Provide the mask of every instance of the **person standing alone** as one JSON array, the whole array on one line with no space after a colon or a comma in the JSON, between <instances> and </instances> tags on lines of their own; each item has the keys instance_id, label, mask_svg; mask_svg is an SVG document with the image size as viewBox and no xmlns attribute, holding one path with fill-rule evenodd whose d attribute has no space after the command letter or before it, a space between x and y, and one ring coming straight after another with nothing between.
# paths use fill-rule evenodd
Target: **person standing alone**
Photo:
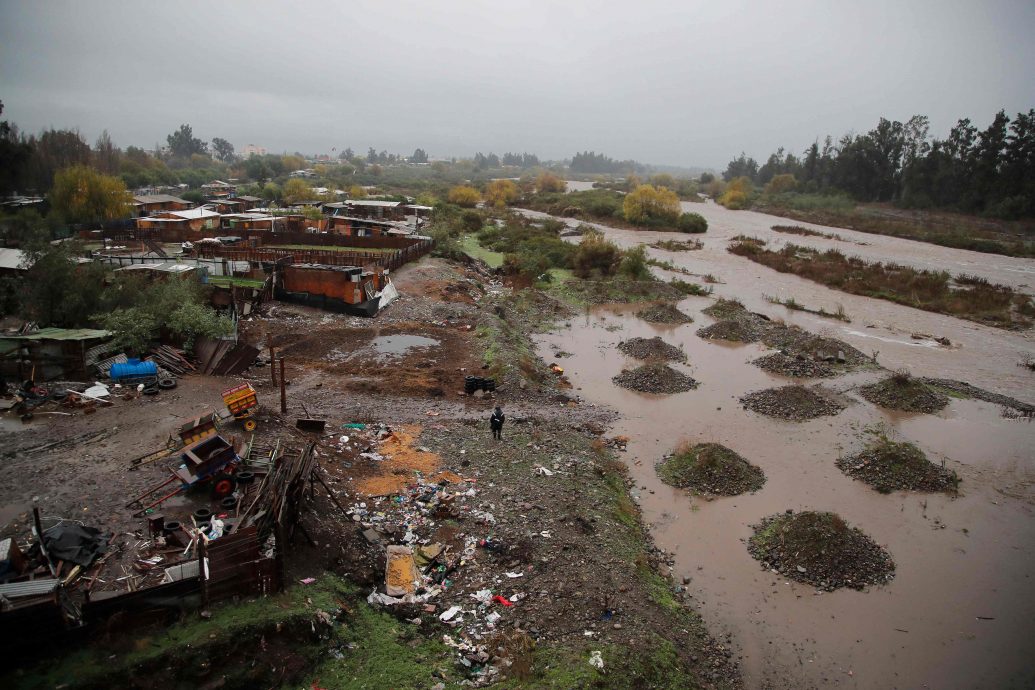
<instances>
[{"instance_id":1,"label":"person standing alone","mask_svg":"<svg viewBox=\"0 0 1035 690\"><path fill-rule=\"evenodd\" d=\"M500 406L496 406L490 418L490 427L494 439L501 440L501 435L505 417L505 416Z\"/></svg>"}]
</instances>

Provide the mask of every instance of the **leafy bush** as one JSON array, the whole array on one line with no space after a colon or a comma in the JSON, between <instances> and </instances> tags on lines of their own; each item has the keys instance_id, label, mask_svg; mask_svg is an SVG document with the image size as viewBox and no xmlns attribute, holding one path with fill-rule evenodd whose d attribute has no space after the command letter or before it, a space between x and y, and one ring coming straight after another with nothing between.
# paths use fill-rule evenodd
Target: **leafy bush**
<instances>
[{"instance_id":1,"label":"leafy bush","mask_svg":"<svg viewBox=\"0 0 1035 690\"><path fill-rule=\"evenodd\" d=\"M706 232L708 225L706 219L698 213L686 212L679 216L676 226L681 232L698 234Z\"/></svg>"},{"instance_id":2,"label":"leafy bush","mask_svg":"<svg viewBox=\"0 0 1035 690\"><path fill-rule=\"evenodd\" d=\"M673 223L678 219L680 208L678 196L669 189L650 185L641 185L625 197L623 204L623 211L625 219L631 223L642 225Z\"/></svg>"},{"instance_id":3,"label":"leafy bush","mask_svg":"<svg viewBox=\"0 0 1035 690\"><path fill-rule=\"evenodd\" d=\"M619 274L634 280L648 280L652 278L647 262L647 257L644 245L640 244L633 248L626 250L624 253L619 266Z\"/></svg>"},{"instance_id":4,"label":"leafy bush","mask_svg":"<svg viewBox=\"0 0 1035 690\"><path fill-rule=\"evenodd\" d=\"M446 196L449 202L465 208L472 208L478 204L481 200L481 196L477 189L469 186L462 185L451 188Z\"/></svg>"},{"instance_id":5,"label":"leafy bush","mask_svg":"<svg viewBox=\"0 0 1035 690\"><path fill-rule=\"evenodd\" d=\"M731 210L741 210L746 208L750 205L751 196L754 190L751 180L747 177L739 177L730 181L726 186L725 190L717 200L718 203Z\"/></svg>"},{"instance_id":6,"label":"leafy bush","mask_svg":"<svg viewBox=\"0 0 1035 690\"><path fill-rule=\"evenodd\" d=\"M596 278L609 276L614 274L618 268L623 258L621 250L613 243L606 239L601 235L590 235L583 238L582 242L578 245L572 258L572 266L576 276L583 278Z\"/></svg>"}]
</instances>

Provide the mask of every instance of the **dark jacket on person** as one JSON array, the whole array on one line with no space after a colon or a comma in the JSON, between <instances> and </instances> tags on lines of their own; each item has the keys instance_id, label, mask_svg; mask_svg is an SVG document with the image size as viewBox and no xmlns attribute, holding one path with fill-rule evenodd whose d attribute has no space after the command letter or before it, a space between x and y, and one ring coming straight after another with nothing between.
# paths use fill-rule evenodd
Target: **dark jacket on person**
<instances>
[{"instance_id":1,"label":"dark jacket on person","mask_svg":"<svg viewBox=\"0 0 1035 690\"><path fill-rule=\"evenodd\" d=\"M493 430L501 430L505 420L505 414L498 407L490 417L490 428Z\"/></svg>"}]
</instances>

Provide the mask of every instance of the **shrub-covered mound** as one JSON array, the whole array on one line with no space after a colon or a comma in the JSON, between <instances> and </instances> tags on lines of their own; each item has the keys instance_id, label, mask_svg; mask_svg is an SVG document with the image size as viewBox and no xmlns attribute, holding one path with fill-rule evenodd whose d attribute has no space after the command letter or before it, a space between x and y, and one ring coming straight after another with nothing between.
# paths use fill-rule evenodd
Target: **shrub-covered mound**
<instances>
[{"instance_id":1,"label":"shrub-covered mound","mask_svg":"<svg viewBox=\"0 0 1035 690\"><path fill-rule=\"evenodd\" d=\"M928 386L920 380L912 378L907 374L897 373L888 378L860 389L860 394L870 402L885 408L912 412L933 413L943 409L948 403L948 397Z\"/></svg>"},{"instance_id":2,"label":"shrub-covered mound","mask_svg":"<svg viewBox=\"0 0 1035 690\"><path fill-rule=\"evenodd\" d=\"M932 492L946 491L956 492L960 480L956 473L930 462L920 448L908 442L895 442L882 438L858 454L837 459L836 465L845 473L855 479L863 481L882 493L888 493L895 490L910 490Z\"/></svg>"},{"instance_id":3,"label":"shrub-covered mound","mask_svg":"<svg viewBox=\"0 0 1035 690\"><path fill-rule=\"evenodd\" d=\"M654 323L673 324L681 324L690 323L694 320L670 303L659 303L650 306L639 311L636 315L643 320Z\"/></svg>"},{"instance_id":4,"label":"shrub-covered mound","mask_svg":"<svg viewBox=\"0 0 1035 690\"><path fill-rule=\"evenodd\" d=\"M656 468L660 478L666 483L679 488L686 488L696 493L729 496L756 491L765 484L765 476L761 469L753 465L731 449L716 443L702 443L681 447L673 455L661 461Z\"/></svg>"},{"instance_id":5,"label":"shrub-covered mound","mask_svg":"<svg viewBox=\"0 0 1035 690\"><path fill-rule=\"evenodd\" d=\"M670 394L688 391L698 387L698 382L692 378L662 363L649 363L632 370L625 370L613 378L613 382L621 387L640 392L662 394Z\"/></svg>"},{"instance_id":6,"label":"shrub-covered mound","mask_svg":"<svg viewBox=\"0 0 1035 690\"><path fill-rule=\"evenodd\" d=\"M763 415L790 420L801 421L829 415L835 415L843 410L844 406L812 390L799 385L789 385L783 387L763 390L751 393L740 398L740 402L748 409Z\"/></svg>"},{"instance_id":7,"label":"shrub-covered mound","mask_svg":"<svg viewBox=\"0 0 1035 690\"><path fill-rule=\"evenodd\" d=\"M886 584L894 577L895 564L891 556L868 536L833 513L808 511L799 513L788 512L767 517L754 527L754 533L748 544L749 552L767 569L774 569L786 577L829 591L844 587L862 589L867 586Z\"/></svg>"},{"instance_id":8,"label":"shrub-covered mound","mask_svg":"<svg viewBox=\"0 0 1035 690\"><path fill-rule=\"evenodd\" d=\"M645 360L685 361L686 356L682 349L674 345L665 342L659 337L648 338L636 337L623 342L618 345L618 349L625 354L638 359Z\"/></svg>"}]
</instances>

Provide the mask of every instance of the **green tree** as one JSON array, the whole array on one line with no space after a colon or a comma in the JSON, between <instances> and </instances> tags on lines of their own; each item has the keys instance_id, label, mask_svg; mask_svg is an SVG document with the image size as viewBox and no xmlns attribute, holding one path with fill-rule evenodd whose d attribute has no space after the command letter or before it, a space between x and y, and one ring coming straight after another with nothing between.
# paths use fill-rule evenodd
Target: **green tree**
<instances>
[{"instance_id":1,"label":"green tree","mask_svg":"<svg viewBox=\"0 0 1035 690\"><path fill-rule=\"evenodd\" d=\"M7 121L0 121L0 195L6 195L17 190L19 186L25 179L26 169L32 154L32 147L19 139L17 129ZM0 115L3 111L3 103L0 101Z\"/></svg>"},{"instance_id":2,"label":"green tree","mask_svg":"<svg viewBox=\"0 0 1035 690\"><path fill-rule=\"evenodd\" d=\"M132 199L121 179L102 174L92 168L84 166L74 166L57 172L51 196L52 207L67 221L74 223L89 223L128 217Z\"/></svg>"},{"instance_id":3,"label":"green tree","mask_svg":"<svg viewBox=\"0 0 1035 690\"><path fill-rule=\"evenodd\" d=\"M88 315L94 313L101 304L101 294L105 269L98 263L79 264L76 260L81 254L82 249L78 242L71 241L51 243L49 232L42 225L22 247L26 254L24 265L28 267L22 288L22 316L45 326L74 328L88 325Z\"/></svg>"},{"instance_id":4,"label":"green tree","mask_svg":"<svg viewBox=\"0 0 1035 690\"><path fill-rule=\"evenodd\" d=\"M428 154L421 148L417 148L414 153L411 157L411 162L416 163L422 164L428 162Z\"/></svg>"},{"instance_id":5,"label":"green tree","mask_svg":"<svg viewBox=\"0 0 1035 690\"><path fill-rule=\"evenodd\" d=\"M293 204L314 199L316 195L311 186L301 179L297 178L290 178L283 186L282 196L285 204Z\"/></svg>"},{"instance_id":6,"label":"green tree","mask_svg":"<svg viewBox=\"0 0 1035 690\"><path fill-rule=\"evenodd\" d=\"M95 321L103 328L113 332L112 344L115 349L124 351L128 356L143 356L150 348L152 342L156 339L159 329L159 323L155 316L146 309L139 307L120 308L109 312L94 315Z\"/></svg>"},{"instance_id":7,"label":"green tree","mask_svg":"<svg viewBox=\"0 0 1035 690\"><path fill-rule=\"evenodd\" d=\"M178 130L167 136L167 141L171 154L178 158L188 159L194 154L207 154L207 143L193 136L192 126L183 123Z\"/></svg>"},{"instance_id":8,"label":"green tree","mask_svg":"<svg viewBox=\"0 0 1035 690\"><path fill-rule=\"evenodd\" d=\"M675 223L680 213L680 206L678 196L671 190L663 187L659 188L649 184L639 186L633 191L626 195L623 204L623 212L626 220L635 224L642 225L668 223Z\"/></svg>"},{"instance_id":9,"label":"green tree","mask_svg":"<svg viewBox=\"0 0 1035 690\"><path fill-rule=\"evenodd\" d=\"M216 158L227 163L234 161L235 155L234 146L226 140L218 137L212 138L211 146Z\"/></svg>"}]
</instances>

